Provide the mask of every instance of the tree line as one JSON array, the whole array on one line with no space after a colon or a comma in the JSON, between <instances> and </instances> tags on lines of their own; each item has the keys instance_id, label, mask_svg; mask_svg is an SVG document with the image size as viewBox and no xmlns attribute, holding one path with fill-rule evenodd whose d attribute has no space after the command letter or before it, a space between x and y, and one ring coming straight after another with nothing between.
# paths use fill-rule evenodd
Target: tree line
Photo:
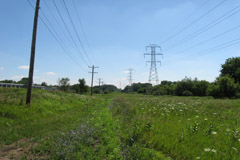
<instances>
[{"instance_id":1,"label":"tree line","mask_svg":"<svg viewBox=\"0 0 240 160\"><path fill-rule=\"evenodd\" d=\"M56 88L61 91L66 92L72 92L80 94L84 94L90 92L90 88L87 84L86 86L86 82L84 78L80 79L82 78L79 79L77 84L70 85L70 79L66 77L67 78L59 78L58 81L58 85L49 85L45 82L43 82L40 84L33 84L36 86L43 86L49 88ZM105 94L111 93L114 92L120 92L121 90L116 87L117 86L106 84L99 86L94 86L93 89L93 93L100 94L100 93ZM27 87L28 82L28 78L27 77L23 77L21 80L17 81L10 80L6 80L0 81L0 83L10 83L19 84L23 84Z\"/></svg>"},{"instance_id":2,"label":"tree line","mask_svg":"<svg viewBox=\"0 0 240 160\"><path fill-rule=\"evenodd\" d=\"M134 83L130 86L127 86L122 90L113 85L107 85L107 84L99 86L93 86L93 93L103 93L105 94L115 92L135 93L153 95L163 95L186 96L211 96L215 98L240 98L240 57L235 57L227 59L225 63L221 65L220 75L216 79L214 82L210 82L203 80L198 80L197 78L193 79L186 77L180 81L175 82L169 81L162 81L160 85L153 86L149 83ZM90 91L90 87L86 85L85 79L79 79L77 84L70 85L70 79L66 77L67 78L62 78L58 80L58 85L50 86L45 82L43 82L40 84L33 84L36 85L50 87L55 87L62 91L67 92L72 92L80 94L84 94ZM22 78L20 81L6 80L0 82L5 83L10 83L25 84L27 87L28 78Z\"/></svg>"},{"instance_id":3,"label":"tree line","mask_svg":"<svg viewBox=\"0 0 240 160\"><path fill-rule=\"evenodd\" d=\"M216 79L214 82L210 82L203 80L198 80L197 78L193 79L186 77L180 81L175 82L167 81L162 81L160 85L153 86L149 83L135 83L130 86L126 86L123 91L128 93L135 92L143 94L158 95L164 95L187 96L211 96L215 98L240 98L240 57L234 57L226 60L226 62L222 65L221 66L220 75Z\"/></svg>"}]
</instances>

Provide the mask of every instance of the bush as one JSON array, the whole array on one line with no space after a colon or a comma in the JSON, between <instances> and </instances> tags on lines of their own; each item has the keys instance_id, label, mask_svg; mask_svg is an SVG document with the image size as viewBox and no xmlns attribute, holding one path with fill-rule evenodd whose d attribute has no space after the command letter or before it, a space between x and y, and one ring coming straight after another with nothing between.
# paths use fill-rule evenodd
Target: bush
<instances>
[{"instance_id":1,"label":"bush","mask_svg":"<svg viewBox=\"0 0 240 160\"><path fill-rule=\"evenodd\" d=\"M216 82L216 83L209 86L207 90L207 95L209 96L213 96L215 98L223 98L225 97L230 98L237 97L237 84L234 83L234 79L227 76L222 76L224 77L219 77Z\"/></svg>"},{"instance_id":2,"label":"bush","mask_svg":"<svg viewBox=\"0 0 240 160\"><path fill-rule=\"evenodd\" d=\"M222 76L224 77L219 77L217 80L217 84L219 85L220 95L221 93L222 97L228 97L228 98L232 97L236 97L237 88L237 84L234 83L234 79L227 76Z\"/></svg>"},{"instance_id":3,"label":"bush","mask_svg":"<svg viewBox=\"0 0 240 160\"><path fill-rule=\"evenodd\" d=\"M219 86L215 84L211 84L211 86L210 84L206 91L207 96L211 96L215 98L220 98L221 96L219 88Z\"/></svg>"}]
</instances>

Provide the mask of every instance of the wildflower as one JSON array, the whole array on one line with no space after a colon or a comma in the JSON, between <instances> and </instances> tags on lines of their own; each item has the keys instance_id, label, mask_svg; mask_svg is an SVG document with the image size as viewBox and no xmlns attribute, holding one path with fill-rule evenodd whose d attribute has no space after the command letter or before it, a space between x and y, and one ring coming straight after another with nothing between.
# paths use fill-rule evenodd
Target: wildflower
<instances>
[{"instance_id":1,"label":"wildflower","mask_svg":"<svg viewBox=\"0 0 240 160\"><path fill-rule=\"evenodd\" d=\"M184 111L180 109L179 111L181 112Z\"/></svg>"},{"instance_id":2,"label":"wildflower","mask_svg":"<svg viewBox=\"0 0 240 160\"><path fill-rule=\"evenodd\" d=\"M208 152L212 149L208 148L205 148L204 151L206 152Z\"/></svg>"},{"instance_id":3,"label":"wildflower","mask_svg":"<svg viewBox=\"0 0 240 160\"><path fill-rule=\"evenodd\" d=\"M216 132L212 132L213 135L216 135L218 133Z\"/></svg>"},{"instance_id":4,"label":"wildflower","mask_svg":"<svg viewBox=\"0 0 240 160\"><path fill-rule=\"evenodd\" d=\"M215 115L218 113L213 113Z\"/></svg>"},{"instance_id":5,"label":"wildflower","mask_svg":"<svg viewBox=\"0 0 240 160\"><path fill-rule=\"evenodd\" d=\"M191 118L187 119L189 121L192 119L189 119Z\"/></svg>"},{"instance_id":6,"label":"wildflower","mask_svg":"<svg viewBox=\"0 0 240 160\"><path fill-rule=\"evenodd\" d=\"M209 119L206 118L203 120L207 121Z\"/></svg>"},{"instance_id":7,"label":"wildflower","mask_svg":"<svg viewBox=\"0 0 240 160\"><path fill-rule=\"evenodd\" d=\"M200 157L196 157L196 159L200 159Z\"/></svg>"},{"instance_id":8,"label":"wildflower","mask_svg":"<svg viewBox=\"0 0 240 160\"><path fill-rule=\"evenodd\" d=\"M218 152L214 149L210 150L214 153Z\"/></svg>"},{"instance_id":9,"label":"wildflower","mask_svg":"<svg viewBox=\"0 0 240 160\"><path fill-rule=\"evenodd\" d=\"M196 117L197 118L199 118L198 114Z\"/></svg>"},{"instance_id":10,"label":"wildflower","mask_svg":"<svg viewBox=\"0 0 240 160\"><path fill-rule=\"evenodd\" d=\"M237 140L240 142L240 139Z\"/></svg>"}]
</instances>

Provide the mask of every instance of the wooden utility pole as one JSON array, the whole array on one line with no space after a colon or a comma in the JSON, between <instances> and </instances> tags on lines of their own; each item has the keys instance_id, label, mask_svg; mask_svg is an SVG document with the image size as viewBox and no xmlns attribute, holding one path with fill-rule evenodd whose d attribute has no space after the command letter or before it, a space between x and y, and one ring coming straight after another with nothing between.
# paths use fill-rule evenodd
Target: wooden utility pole
<instances>
[{"instance_id":1,"label":"wooden utility pole","mask_svg":"<svg viewBox=\"0 0 240 160\"><path fill-rule=\"evenodd\" d=\"M34 20L33 28L32 39L31 50L30 65L29 69L28 84L26 103L27 104L30 106L31 100L31 95L33 80L34 63L35 55L36 40L37 32L38 15L40 3L40 0L37 0L36 3L35 13Z\"/></svg>"},{"instance_id":2,"label":"wooden utility pole","mask_svg":"<svg viewBox=\"0 0 240 160\"><path fill-rule=\"evenodd\" d=\"M101 80L103 79L99 78L98 80L99 84L99 93L100 95L102 91L101 88Z\"/></svg>"},{"instance_id":3,"label":"wooden utility pole","mask_svg":"<svg viewBox=\"0 0 240 160\"><path fill-rule=\"evenodd\" d=\"M92 67L88 66L90 67L88 68L92 68L92 72L88 72L92 74L91 87L91 97L93 92L93 90L92 92L93 86L93 84L94 74L98 72L94 72L94 69L99 67L94 67L94 64Z\"/></svg>"}]
</instances>

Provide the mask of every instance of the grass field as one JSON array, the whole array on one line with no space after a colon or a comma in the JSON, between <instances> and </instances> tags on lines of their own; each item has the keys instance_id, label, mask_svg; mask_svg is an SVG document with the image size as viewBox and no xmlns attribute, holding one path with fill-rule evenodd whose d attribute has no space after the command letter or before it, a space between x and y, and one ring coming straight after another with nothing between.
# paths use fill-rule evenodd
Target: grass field
<instances>
[{"instance_id":1,"label":"grass field","mask_svg":"<svg viewBox=\"0 0 240 160\"><path fill-rule=\"evenodd\" d=\"M217 100L207 97L202 98L198 97L182 97L162 96L158 97L135 94L126 94L96 95L92 97L85 95L80 95L55 91L34 90L32 106L29 108L24 104L26 91L23 89L8 89L0 88L0 159L112 159L232 159L239 159L240 155L240 127L239 123L240 115L240 100L225 99Z\"/></svg>"}]
</instances>

